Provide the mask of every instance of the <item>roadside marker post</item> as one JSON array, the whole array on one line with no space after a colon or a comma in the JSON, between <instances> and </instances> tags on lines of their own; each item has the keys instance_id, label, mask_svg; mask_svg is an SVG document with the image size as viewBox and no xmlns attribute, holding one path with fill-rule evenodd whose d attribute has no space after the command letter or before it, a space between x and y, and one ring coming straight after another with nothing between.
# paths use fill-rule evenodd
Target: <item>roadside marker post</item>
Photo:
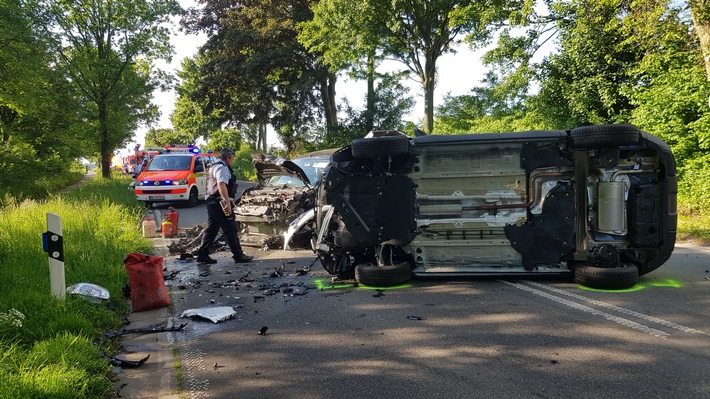
<instances>
[{"instance_id":1,"label":"roadside marker post","mask_svg":"<svg viewBox=\"0 0 710 399\"><path fill-rule=\"evenodd\" d=\"M60 216L51 212L47 212L47 232L42 234L42 238L43 250L48 253L49 258L50 280L51 293L57 299L64 300L66 295L65 276L64 257L62 227L62 220Z\"/></svg>"}]
</instances>

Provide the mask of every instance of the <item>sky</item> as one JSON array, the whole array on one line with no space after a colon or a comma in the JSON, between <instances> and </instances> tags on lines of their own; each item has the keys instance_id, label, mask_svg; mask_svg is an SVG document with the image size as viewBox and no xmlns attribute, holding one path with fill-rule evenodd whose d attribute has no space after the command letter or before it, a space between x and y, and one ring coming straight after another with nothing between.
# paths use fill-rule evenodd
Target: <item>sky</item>
<instances>
[{"instance_id":1,"label":"sky","mask_svg":"<svg viewBox=\"0 0 710 399\"><path fill-rule=\"evenodd\" d=\"M485 51L474 51L465 46L460 46L455 54L445 54L437 60L438 82L435 92L435 106L440 105L447 94L456 96L467 94L473 87L478 86L486 71L482 64L481 59ZM158 63L157 67L173 74L180 70L180 64L185 57L191 57L195 55L198 48L207 40L205 35L187 35L175 29L175 33L171 39L175 52L171 63ZM340 77L336 85L336 93L339 102L342 98L347 98L352 107L363 108L367 82L350 80L346 77ZM159 107L161 114L159 122L151 127L158 128L171 128L170 115L173 111L176 95L174 91L166 92L155 91L152 102ZM411 89L409 94L413 96L416 102L410 114L404 119L416 121L422 120L424 112L423 90L417 81L411 79L402 83ZM147 127L140 127L133 139L121 153L124 155L137 144L143 145ZM270 132L267 136L267 145L283 146L278 139L275 133ZM386 69L405 69L403 64L392 61L381 66ZM196 4L194 0L180 0L180 4L185 8L192 7ZM179 25L175 20L175 27Z\"/></svg>"}]
</instances>

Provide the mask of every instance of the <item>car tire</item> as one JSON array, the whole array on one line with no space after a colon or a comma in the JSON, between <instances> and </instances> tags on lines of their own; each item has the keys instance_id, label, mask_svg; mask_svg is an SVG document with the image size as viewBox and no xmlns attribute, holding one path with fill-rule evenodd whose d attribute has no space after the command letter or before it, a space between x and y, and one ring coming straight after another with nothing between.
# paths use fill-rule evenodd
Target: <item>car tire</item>
<instances>
[{"instance_id":1,"label":"car tire","mask_svg":"<svg viewBox=\"0 0 710 399\"><path fill-rule=\"evenodd\" d=\"M147 201L144 202L144 203L146 207L147 208L151 208L153 206L153 202Z\"/></svg>"},{"instance_id":2,"label":"car tire","mask_svg":"<svg viewBox=\"0 0 710 399\"><path fill-rule=\"evenodd\" d=\"M406 154L409 150L409 140L406 136L400 135L395 136L385 136L368 138L356 139L352 141L351 149L353 157L357 159L364 159L382 157Z\"/></svg>"},{"instance_id":3,"label":"car tire","mask_svg":"<svg viewBox=\"0 0 710 399\"><path fill-rule=\"evenodd\" d=\"M635 145L639 143L641 138L640 130L636 126L629 124L609 124L605 125L601 125L583 126L573 129L570 134L573 146L580 148L599 148Z\"/></svg>"},{"instance_id":4,"label":"car tire","mask_svg":"<svg viewBox=\"0 0 710 399\"><path fill-rule=\"evenodd\" d=\"M198 191L196 187L193 187L190 191L190 192L187 203L189 207L194 207L198 204L199 200L199 195Z\"/></svg>"},{"instance_id":5,"label":"car tire","mask_svg":"<svg viewBox=\"0 0 710 399\"><path fill-rule=\"evenodd\" d=\"M402 284L410 280L412 276L411 271L411 265L407 262L403 262L398 264L378 266L370 263L357 265L355 268L355 280L360 284L379 287L397 285Z\"/></svg>"},{"instance_id":6,"label":"car tire","mask_svg":"<svg viewBox=\"0 0 710 399\"><path fill-rule=\"evenodd\" d=\"M575 267L574 274L574 281L579 284L590 288L616 290L629 288L633 286L638 282L639 276L639 271L637 265L625 264L620 267L610 268L603 268L585 265Z\"/></svg>"}]
</instances>

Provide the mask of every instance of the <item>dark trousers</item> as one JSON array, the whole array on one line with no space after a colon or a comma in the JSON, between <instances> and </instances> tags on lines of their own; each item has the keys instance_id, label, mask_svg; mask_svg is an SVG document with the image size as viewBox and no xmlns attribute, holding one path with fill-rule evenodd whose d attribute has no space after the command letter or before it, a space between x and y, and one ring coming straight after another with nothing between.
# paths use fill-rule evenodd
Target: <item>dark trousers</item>
<instances>
[{"instance_id":1,"label":"dark trousers","mask_svg":"<svg viewBox=\"0 0 710 399\"><path fill-rule=\"evenodd\" d=\"M209 248L215 240L220 228L227 243L233 255L238 255L243 253L237 234L234 216L234 213L228 217L224 213L218 199L210 197L206 201L206 205L208 216L207 226L204 232L201 245L197 252L198 257L204 257L209 255Z\"/></svg>"}]
</instances>

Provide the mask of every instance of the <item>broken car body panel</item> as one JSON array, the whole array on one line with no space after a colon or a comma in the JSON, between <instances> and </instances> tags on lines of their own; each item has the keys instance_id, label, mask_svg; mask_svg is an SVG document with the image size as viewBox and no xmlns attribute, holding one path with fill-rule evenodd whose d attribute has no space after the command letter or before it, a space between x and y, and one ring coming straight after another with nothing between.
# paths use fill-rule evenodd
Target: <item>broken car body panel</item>
<instances>
[{"instance_id":1,"label":"broken car body panel","mask_svg":"<svg viewBox=\"0 0 710 399\"><path fill-rule=\"evenodd\" d=\"M669 148L663 141L630 125L599 125L582 127L571 131L537 131L495 134L426 135L408 139L408 147L390 135L362 139L336 153L323 180L326 190L322 206L333 206L336 214L326 223L320 222L316 252L327 270L342 277L352 277L356 265L370 263L384 265L408 261L415 275L459 276L472 274L489 275L556 273L569 274L591 267L601 275L602 285L613 286L613 275L623 266L633 266L636 278L657 268L669 258L675 244L677 183L674 160ZM379 150L375 140L398 147L392 154ZM376 152L376 156L367 156L368 151Z\"/></svg>"},{"instance_id":2,"label":"broken car body panel","mask_svg":"<svg viewBox=\"0 0 710 399\"><path fill-rule=\"evenodd\" d=\"M301 215L315 207L315 197L316 187L321 175L329 163L330 156L335 150L323 150L302 155L291 160L264 154L253 154L252 160L260 182L254 187L245 190L234 210L236 221L240 223L240 240L243 245L274 248L281 248L284 244L284 235L291 223ZM310 247L310 238L313 234L310 221L292 233L290 238L296 246Z\"/></svg>"}]
</instances>

